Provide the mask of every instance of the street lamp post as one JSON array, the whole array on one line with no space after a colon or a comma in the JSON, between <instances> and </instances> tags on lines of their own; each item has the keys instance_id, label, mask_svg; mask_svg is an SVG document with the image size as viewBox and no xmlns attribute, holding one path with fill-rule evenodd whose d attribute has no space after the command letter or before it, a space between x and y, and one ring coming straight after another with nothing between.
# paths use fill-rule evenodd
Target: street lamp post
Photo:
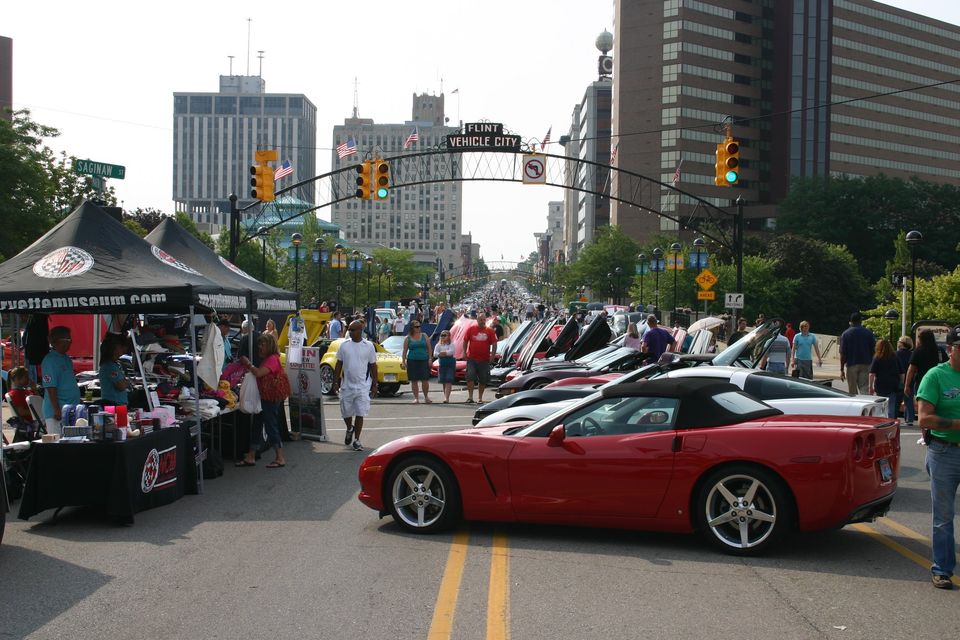
<instances>
[{"instance_id":1,"label":"street lamp post","mask_svg":"<svg viewBox=\"0 0 960 640\"><path fill-rule=\"evenodd\" d=\"M392 299L392 277L393 273L392 269L387 269L386 273L388 280L387 298Z\"/></svg>"},{"instance_id":2,"label":"street lamp post","mask_svg":"<svg viewBox=\"0 0 960 640\"><path fill-rule=\"evenodd\" d=\"M637 271L640 277L640 293L639 302L641 307L644 307L644 297L643 293L644 283L644 276L647 269L647 258L644 253L640 253L637 257L638 260Z\"/></svg>"},{"instance_id":3,"label":"street lamp post","mask_svg":"<svg viewBox=\"0 0 960 640\"><path fill-rule=\"evenodd\" d=\"M677 299L678 285L677 281L679 268L679 264L678 260L680 255L681 247L679 242L672 243L670 248L673 255L674 281L674 286L673 313L675 313L677 308Z\"/></svg>"},{"instance_id":4,"label":"street lamp post","mask_svg":"<svg viewBox=\"0 0 960 640\"><path fill-rule=\"evenodd\" d=\"M698 237L693 242L694 249L691 255L691 260L696 267L698 277L701 275L702 269L706 267L706 259L705 242L703 238ZM691 308L695 310L697 319L699 319L699 312L697 302L697 293L698 287L695 281L693 288L693 295ZM704 312L706 315L706 309L707 301L704 299Z\"/></svg>"},{"instance_id":5,"label":"street lamp post","mask_svg":"<svg viewBox=\"0 0 960 640\"><path fill-rule=\"evenodd\" d=\"M356 314L357 306L357 287L358 277L361 263L360 253L358 249L354 249L351 254L352 258L351 271L352 269L354 275L353 278L354 282L353 285L353 313Z\"/></svg>"},{"instance_id":6,"label":"street lamp post","mask_svg":"<svg viewBox=\"0 0 960 640\"><path fill-rule=\"evenodd\" d=\"M659 314L659 273L663 270L664 266L662 257L663 251L658 247L653 250L653 254L655 278L655 309Z\"/></svg>"},{"instance_id":7,"label":"street lamp post","mask_svg":"<svg viewBox=\"0 0 960 640\"><path fill-rule=\"evenodd\" d=\"M894 326L895 322L899 319L899 315L896 309L889 309L884 313L884 317L889 323L889 339L892 345L896 344L894 337Z\"/></svg>"},{"instance_id":8,"label":"street lamp post","mask_svg":"<svg viewBox=\"0 0 960 640\"><path fill-rule=\"evenodd\" d=\"M258 230L258 234L261 238L262 250L262 276L261 280L266 283L266 246L268 230L266 227L260 227Z\"/></svg>"},{"instance_id":9,"label":"street lamp post","mask_svg":"<svg viewBox=\"0 0 960 640\"><path fill-rule=\"evenodd\" d=\"M915 248L922 242L923 238L922 233L916 230L912 230L906 234L906 242L910 250L911 258L911 300L910 321L911 325L916 322L915 311L915 287L916 265L916 255Z\"/></svg>"},{"instance_id":10,"label":"street lamp post","mask_svg":"<svg viewBox=\"0 0 960 640\"><path fill-rule=\"evenodd\" d=\"M343 264L343 258L344 246L340 243L335 244L337 279L336 291L337 297L337 304L336 311L341 311L341 293L342 289L341 280L342 276L341 275Z\"/></svg>"},{"instance_id":11,"label":"street lamp post","mask_svg":"<svg viewBox=\"0 0 960 640\"><path fill-rule=\"evenodd\" d=\"M318 264L318 282L317 297L318 305L324 301L322 294L322 269L325 259L323 251L323 248L325 241L323 237L317 237L315 241L316 248L313 253L313 260Z\"/></svg>"},{"instance_id":12,"label":"street lamp post","mask_svg":"<svg viewBox=\"0 0 960 640\"><path fill-rule=\"evenodd\" d=\"M615 304L621 304L621 279L623 271L622 267L618 266L614 269L616 276L616 297Z\"/></svg>"},{"instance_id":13,"label":"street lamp post","mask_svg":"<svg viewBox=\"0 0 960 640\"><path fill-rule=\"evenodd\" d=\"M378 265L378 286L377 293L378 291L377 299L378 301L383 300L382 293L382 278L385 271L384 266L382 263Z\"/></svg>"},{"instance_id":14,"label":"street lamp post","mask_svg":"<svg viewBox=\"0 0 960 640\"><path fill-rule=\"evenodd\" d=\"M302 242L302 237L300 233L293 233L291 236L291 242L294 249L295 273L295 285L294 290L299 296L299 249Z\"/></svg>"},{"instance_id":15,"label":"street lamp post","mask_svg":"<svg viewBox=\"0 0 960 640\"><path fill-rule=\"evenodd\" d=\"M367 306L372 306L370 298L370 283L371 273L373 265L373 258L368 256L366 259L367 271L367 285L366 300Z\"/></svg>"}]
</instances>

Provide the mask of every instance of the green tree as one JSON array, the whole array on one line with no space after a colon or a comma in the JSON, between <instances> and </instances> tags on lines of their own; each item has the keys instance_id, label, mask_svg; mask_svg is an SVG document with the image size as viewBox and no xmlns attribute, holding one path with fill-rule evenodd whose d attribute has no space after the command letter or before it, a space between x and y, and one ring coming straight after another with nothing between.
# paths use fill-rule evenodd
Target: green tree
<instances>
[{"instance_id":1,"label":"green tree","mask_svg":"<svg viewBox=\"0 0 960 640\"><path fill-rule=\"evenodd\" d=\"M907 181L881 175L862 178L839 177L821 178L797 178L792 182L790 193L780 206L780 214L777 221L778 232L822 240L829 243L846 246L858 263L863 274L872 282L882 276L890 256L889 249L902 232L917 228L924 234L924 243L917 249L919 257L952 270L958 263L956 238L943 230L956 228L960 222L960 189L954 186L930 183L916 178Z\"/></svg>"},{"instance_id":2,"label":"green tree","mask_svg":"<svg viewBox=\"0 0 960 640\"><path fill-rule=\"evenodd\" d=\"M199 239L211 249L216 249L214 241L211 235L208 233L200 231L189 215L183 212L177 212L175 215L175 221L187 231ZM220 234L224 236L229 234Z\"/></svg>"},{"instance_id":3,"label":"green tree","mask_svg":"<svg viewBox=\"0 0 960 640\"><path fill-rule=\"evenodd\" d=\"M803 319L810 320L813 330L827 333L840 331L846 327L851 312L866 308L872 304L871 293L866 281L857 267L857 262L846 248L814 239L788 234L784 234L773 239L768 246L766 255L776 263L775 276L785 279L796 279L798 284L792 297L785 298L775 307L785 320L794 322L795 326ZM756 290L751 287L747 291L749 300ZM770 317L772 313L763 309L758 309Z\"/></svg>"},{"instance_id":4,"label":"green tree","mask_svg":"<svg viewBox=\"0 0 960 640\"><path fill-rule=\"evenodd\" d=\"M596 299L614 298L618 292L622 297L629 289L635 269L636 257L639 251L639 245L620 230L619 226L612 225L599 228L593 242L581 251L576 261L558 273L557 277L565 289L565 295L569 297L584 287L588 288ZM617 266L622 269L621 278L618 284L615 276L609 278L607 274L615 274Z\"/></svg>"}]
</instances>

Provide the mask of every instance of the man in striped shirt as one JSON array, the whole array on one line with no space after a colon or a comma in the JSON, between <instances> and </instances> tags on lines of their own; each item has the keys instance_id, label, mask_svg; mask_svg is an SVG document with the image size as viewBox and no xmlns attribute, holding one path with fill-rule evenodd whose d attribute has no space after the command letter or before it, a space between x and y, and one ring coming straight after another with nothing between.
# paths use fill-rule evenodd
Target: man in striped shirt
<instances>
[{"instance_id":1,"label":"man in striped shirt","mask_svg":"<svg viewBox=\"0 0 960 640\"><path fill-rule=\"evenodd\" d=\"M763 357L759 367L770 372L785 374L786 372L791 348L788 340L784 334L779 334L774 340Z\"/></svg>"}]
</instances>

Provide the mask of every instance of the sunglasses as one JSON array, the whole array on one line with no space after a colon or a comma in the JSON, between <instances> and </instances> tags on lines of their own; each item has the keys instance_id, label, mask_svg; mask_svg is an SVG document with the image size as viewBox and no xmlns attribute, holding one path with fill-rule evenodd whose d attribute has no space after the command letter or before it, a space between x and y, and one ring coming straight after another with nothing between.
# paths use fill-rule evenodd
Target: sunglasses
<instances>
[{"instance_id":1,"label":"sunglasses","mask_svg":"<svg viewBox=\"0 0 960 640\"><path fill-rule=\"evenodd\" d=\"M414 328L418 328L422 325L418 324L412 324L414 325L410 325Z\"/></svg>"}]
</instances>

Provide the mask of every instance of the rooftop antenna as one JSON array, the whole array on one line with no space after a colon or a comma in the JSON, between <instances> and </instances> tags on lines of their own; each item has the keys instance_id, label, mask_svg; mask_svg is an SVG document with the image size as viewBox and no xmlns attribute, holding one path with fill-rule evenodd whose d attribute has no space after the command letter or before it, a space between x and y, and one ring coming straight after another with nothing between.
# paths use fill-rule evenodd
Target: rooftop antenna
<instances>
[{"instance_id":1,"label":"rooftop antenna","mask_svg":"<svg viewBox=\"0 0 960 640\"><path fill-rule=\"evenodd\" d=\"M258 76L262 78L262 63L264 56L264 51L262 50L258 50L259 68Z\"/></svg>"},{"instance_id":2,"label":"rooftop antenna","mask_svg":"<svg viewBox=\"0 0 960 640\"><path fill-rule=\"evenodd\" d=\"M353 115L354 120L359 117L358 113L358 84L356 76L354 82L354 94Z\"/></svg>"},{"instance_id":3,"label":"rooftop antenna","mask_svg":"<svg viewBox=\"0 0 960 640\"><path fill-rule=\"evenodd\" d=\"M248 18L248 33L247 60L247 64L246 75L249 76L250 74L250 39L252 18Z\"/></svg>"},{"instance_id":4,"label":"rooftop antenna","mask_svg":"<svg viewBox=\"0 0 960 640\"><path fill-rule=\"evenodd\" d=\"M229 63L229 75L232 76L233 74L232 70L234 57L236 57L232 55L228 55Z\"/></svg>"}]
</instances>

